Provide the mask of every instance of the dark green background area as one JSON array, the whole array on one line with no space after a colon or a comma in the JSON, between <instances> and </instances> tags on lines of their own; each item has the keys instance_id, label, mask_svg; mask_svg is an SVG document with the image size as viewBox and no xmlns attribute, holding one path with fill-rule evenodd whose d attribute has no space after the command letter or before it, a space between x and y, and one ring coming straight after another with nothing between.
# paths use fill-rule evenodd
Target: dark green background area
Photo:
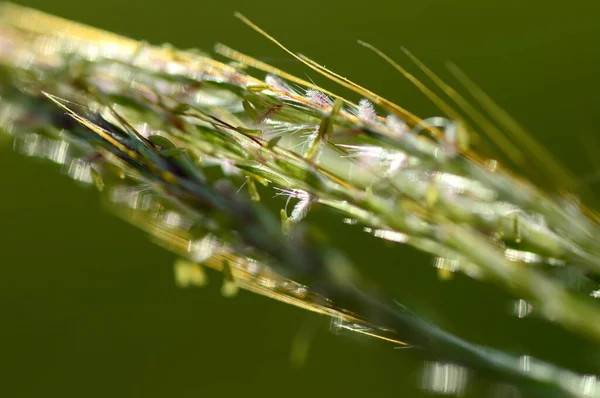
<instances>
[{"instance_id":1,"label":"dark green background area","mask_svg":"<svg viewBox=\"0 0 600 398\"><path fill-rule=\"evenodd\" d=\"M327 320L245 292L231 300L219 296L220 275L210 273L211 283L206 289L176 289L171 266L174 256L149 242L143 233L102 211L96 192L78 187L50 163L38 162L13 153L7 140L0 147L0 247L0 397L167 397L234 396L429 396L420 390L421 350L396 350L391 346L353 336L330 335ZM597 154L588 155L580 139L586 132L600 139L597 119L599 106L600 10L597 1L479 1L475 0L365 1L127 1L105 0L97 2L31 0L22 4L152 43L168 42L178 47L210 50L218 41L331 88L331 84L302 66L231 16L235 10L242 12L294 50L305 54L424 117L440 114L415 88L374 55L356 44L356 38L375 44L415 71L399 49L404 45L444 77L451 79L444 62L454 61L583 179L600 172ZM599 351L564 331L537 319L519 320L509 315L511 298L495 287L459 275L449 282L439 282L428 257L404 248L390 247L341 222L337 216L317 208L309 216L332 236L332 241L388 293L432 321L476 343L484 343L519 354L526 353L584 372L600 371ZM308 326L315 332L306 367L295 370L288 361L291 344L299 328ZM474 385L481 397L490 392L494 384L485 382Z\"/></svg>"}]
</instances>

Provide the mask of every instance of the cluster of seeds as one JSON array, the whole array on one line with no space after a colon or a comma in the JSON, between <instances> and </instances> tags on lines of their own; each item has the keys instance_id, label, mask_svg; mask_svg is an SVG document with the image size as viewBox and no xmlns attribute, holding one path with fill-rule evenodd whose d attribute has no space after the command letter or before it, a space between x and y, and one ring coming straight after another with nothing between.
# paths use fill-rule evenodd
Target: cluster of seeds
<instances>
[{"instance_id":1,"label":"cluster of seeds","mask_svg":"<svg viewBox=\"0 0 600 398\"><path fill-rule=\"evenodd\" d=\"M292 53L241 15L241 19L309 67L364 97L356 104L224 46L217 46L217 52L237 62L236 66L219 62L209 56L141 43L5 3L0 18L0 126L14 138L15 149L28 156L42 157L61 165L67 174L82 184L94 185L102 192L110 210L149 233L160 244L182 257L174 266L179 286L202 285L207 281L202 265L224 272L223 295L232 296L239 287L335 318L339 327L403 344L435 346L438 353L457 361L498 371L508 377L558 385L562 391L575 394L578 376L540 362L537 373L521 369L519 360L463 342L365 289L359 270L340 252L315 235L304 220L315 205L334 209L346 224L359 225L374 237L412 246L432 255L443 279L458 271L494 282L523 298L541 315L595 341L600 341L600 310L583 295L570 289L545 269L568 267L578 271L583 281L593 282L600 272L600 230L595 215L568 197L548 194L530 181L501 168L497 159L484 157L472 147L486 141L505 151L505 163L518 166L524 160L516 145L539 148L457 71L475 97L487 105L489 116L480 113L409 53L417 65L454 102L452 106L378 50L364 43L412 80L448 116L423 119L301 56ZM275 217L260 201L261 186L272 187L277 195L287 195L286 207ZM541 179L555 175L566 188L571 184L570 176L540 150ZM247 72L248 66L267 73L260 80Z\"/></svg>"}]
</instances>

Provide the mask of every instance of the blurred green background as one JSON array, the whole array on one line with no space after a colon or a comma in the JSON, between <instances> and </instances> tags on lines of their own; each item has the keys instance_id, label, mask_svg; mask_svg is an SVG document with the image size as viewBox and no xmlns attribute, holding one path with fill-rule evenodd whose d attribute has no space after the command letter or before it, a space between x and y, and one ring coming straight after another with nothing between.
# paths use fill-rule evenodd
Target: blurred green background
<instances>
[{"instance_id":1,"label":"blurred green background","mask_svg":"<svg viewBox=\"0 0 600 398\"><path fill-rule=\"evenodd\" d=\"M158 397L239 396L430 396L419 388L423 354L419 349L403 350L362 338L330 334L327 320L245 292L231 300L219 296L220 275L210 274L212 282L206 289L176 289L171 266L174 256L150 243L143 233L102 211L95 191L78 187L52 165L19 156L6 141L1 150L0 243L0 397ZM235 10L242 12L287 45L424 117L440 113L405 80L372 54L355 43L358 38L378 46L415 71L399 50L404 45L446 78L445 61L452 61L460 66L582 179L600 173L597 157L587 153L579 138L586 132L598 137L600 8L596 0L562 2L509 0L331 1L142 1L104 0L99 2L28 0L25 5L148 42L210 50L217 40L283 69L331 87L329 83L296 62L231 16ZM428 257L405 248L389 247L342 223L333 215L317 209L309 216L321 224L346 253L393 297L441 326L468 339L517 353L534 355L585 373L600 371L599 351L564 331L535 318L518 319L510 314L511 298L493 286L458 275L450 282L440 282ZM298 330L308 324L315 333L306 366L298 370L289 364L290 347ZM484 380L473 387L481 397L493 393L496 383Z\"/></svg>"}]
</instances>

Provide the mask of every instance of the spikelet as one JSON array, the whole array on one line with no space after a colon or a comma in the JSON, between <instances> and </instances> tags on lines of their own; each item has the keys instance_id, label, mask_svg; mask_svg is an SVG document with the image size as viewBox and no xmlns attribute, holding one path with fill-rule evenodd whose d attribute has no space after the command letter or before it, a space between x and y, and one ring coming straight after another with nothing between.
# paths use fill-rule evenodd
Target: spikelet
<instances>
[{"instance_id":1,"label":"spikelet","mask_svg":"<svg viewBox=\"0 0 600 398\"><path fill-rule=\"evenodd\" d=\"M478 111L411 54L406 53L449 99L449 103L376 48L362 42L410 80L441 109L445 116L421 119L405 109L301 55L292 52L240 14L239 19L315 71L365 98L357 104L220 44L215 51L237 62L237 67L222 63L208 56L145 44L10 4L2 4L0 14L1 128L13 138L16 149L25 155L45 158L60 165L77 182L99 188L109 210L150 234L156 242L180 256L174 267L178 285L184 287L205 285L207 279L203 266L224 272L222 294L230 298L241 288L333 318L338 329L349 330L404 346L419 345L453 361L494 372L504 379L549 384L565 395L580 395L581 376L536 360L536 371L522 371L519 358L468 343L443 331L368 289L352 262L305 227L315 206L336 210L348 224L360 224L366 232L396 244L407 244L432 255L443 280L459 271L476 278L486 278L525 300L542 316L596 342L600 342L600 310L586 298L567 289L560 280L541 271L541 266L573 267L592 280L600 275L600 229L594 212L575 202L568 207L525 177L508 170L521 165L524 160L514 141L540 155L537 164L543 178L557 176L560 188L573 188L573 178L458 69L453 72L487 109L488 115ZM261 203L261 191L273 189L296 202L290 214L283 208L278 219ZM472 138L483 136L505 153L506 167L476 151ZM204 169L217 165L223 170L222 180L210 179ZM246 72L249 67L267 73L262 80ZM302 354L295 353L294 361L303 363ZM237 189L243 180L249 193Z\"/></svg>"}]
</instances>

